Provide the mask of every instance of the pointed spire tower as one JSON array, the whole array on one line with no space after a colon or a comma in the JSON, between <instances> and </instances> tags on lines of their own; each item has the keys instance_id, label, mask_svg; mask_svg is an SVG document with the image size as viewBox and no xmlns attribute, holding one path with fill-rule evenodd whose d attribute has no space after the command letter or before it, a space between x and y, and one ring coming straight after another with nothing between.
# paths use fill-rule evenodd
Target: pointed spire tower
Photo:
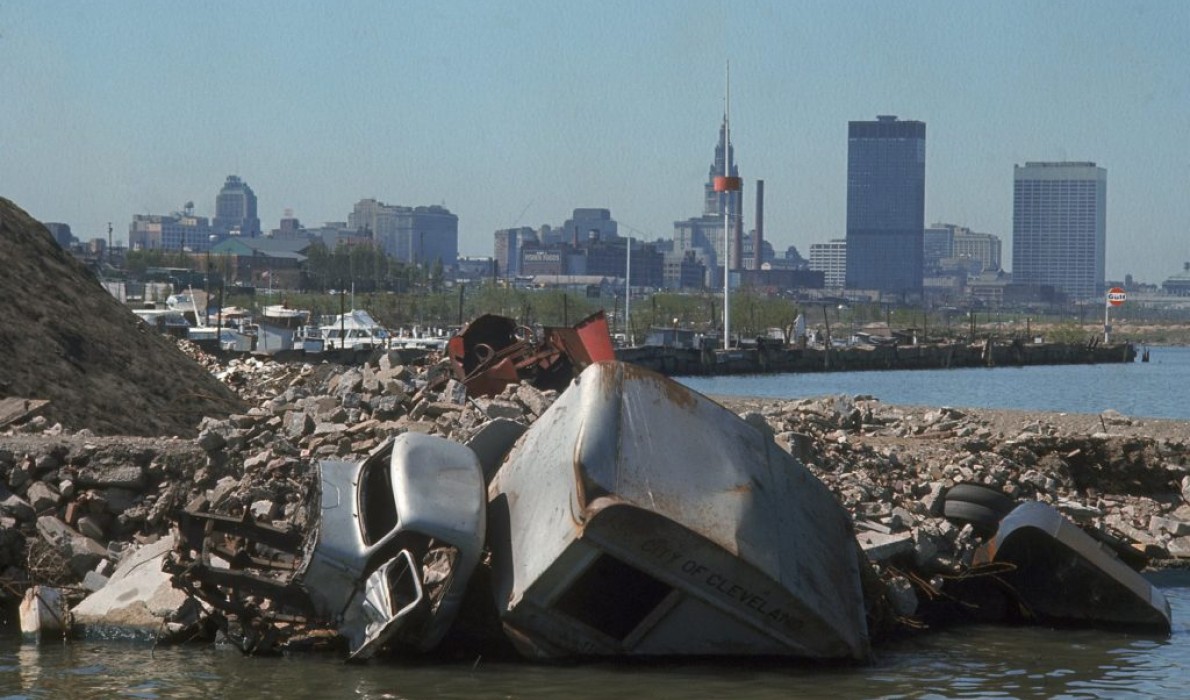
<instances>
[{"instance_id":1,"label":"pointed spire tower","mask_svg":"<svg viewBox=\"0 0 1190 700\"><path fill-rule=\"evenodd\" d=\"M713 166L711 181L713 192L720 196L720 206L724 219L722 233L722 257L720 261L724 276L723 313L723 347L728 350L731 346L730 309L730 271L740 264L742 221L741 213L742 193L742 182L734 163L733 151L730 140L730 64L727 63L725 112L716 164L721 166L721 175L715 176ZM724 154L721 164L718 158L720 151Z\"/></svg>"}]
</instances>

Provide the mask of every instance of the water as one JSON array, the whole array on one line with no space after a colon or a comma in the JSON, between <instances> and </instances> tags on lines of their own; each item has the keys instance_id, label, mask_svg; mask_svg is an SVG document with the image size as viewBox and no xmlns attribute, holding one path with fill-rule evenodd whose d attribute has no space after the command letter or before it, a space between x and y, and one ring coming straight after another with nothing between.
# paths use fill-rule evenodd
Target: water
<instances>
[{"instance_id":1,"label":"water","mask_svg":"<svg viewBox=\"0 0 1190 700\"><path fill-rule=\"evenodd\" d=\"M0 641L0 696L22 698L309 698L628 698L886 698L1183 698L1190 683L1190 572L1163 573L1155 580L1170 599L1175 620L1173 635L1167 639L1099 632L989 626L964 627L927 634L880 649L871 664L844 667L774 663L755 664L711 663L624 664L596 663L554 666L476 661L451 664L385 664L348 665L327 655L251 658L207 645L152 650L149 646L112 643L23 644L9 636Z\"/></svg>"},{"instance_id":2,"label":"water","mask_svg":"<svg viewBox=\"0 0 1190 700\"><path fill-rule=\"evenodd\" d=\"M881 648L871 663L858 667L806 664L677 662L664 664L592 663L552 666L470 660L465 663L348 665L329 655L247 658L234 651L205 645L154 649L141 645L81 642L23 645L10 630L0 630L0 698L337 698L604 698L608 697L695 698L1163 698L1190 696L1190 572L1167 572L1152 577L1172 603L1174 625L1169 639L1100 632L980 626L933 632ZM871 394L888 403L1092 412L1113 408L1129 415L1190 419L1190 402L1183 402L1181 390L1190 378L1190 348L1156 348L1148 364L851 373L683 379L686 384L707 394L768 396L790 398L831 394Z\"/></svg>"},{"instance_id":3,"label":"water","mask_svg":"<svg viewBox=\"0 0 1190 700\"><path fill-rule=\"evenodd\" d=\"M888 404L1021 409L1078 413L1098 413L1110 408L1135 417L1190 419L1190 402L1185 399L1184 387L1190 386L1190 347L1164 347L1152 349L1150 363L1013 367L824 373L681 378L682 383L704 394L726 396L758 396L789 399L834 394L868 394Z\"/></svg>"}]
</instances>

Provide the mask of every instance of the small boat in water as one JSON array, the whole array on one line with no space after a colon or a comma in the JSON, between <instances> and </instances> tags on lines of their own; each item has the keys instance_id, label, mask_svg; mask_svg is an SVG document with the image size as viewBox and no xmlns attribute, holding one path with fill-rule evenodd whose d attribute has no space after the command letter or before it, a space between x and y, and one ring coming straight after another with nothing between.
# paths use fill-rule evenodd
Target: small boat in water
<instances>
[{"instance_id":1,"label":"small boat in water","mask_svg":"<svg viewBox=\"0 0 1190 700\"><path fill-rule=\"evenodd\" d=\"M1020 504L1000 521L996 534L976 551L975 564L1005 564L998 578L1007 588L1010 596L1030 619L1048 624L1121 627L1168 635L1171 631L1171 614L1169 602L1155 586L1121 560L1111 547L1089 535L1051 506L1040 502L1033 501Z\"/></svg>"},{"instance_id":2,"label":"small boat in water","mask_svg":"<svg viewBox=\"0 0 1190 700\"><path fill-rule=\"evenodd\" d=\"M865 659L870 651L860 579L861 559L849 516L826 487L764 431L704 397L667 378L626 362L604 361L589 366L519 440L489 484L488 524L495 600L506 633L521 653L534 659L621 655L785 656L818 659Z\"/></svg>"}]
</instances>

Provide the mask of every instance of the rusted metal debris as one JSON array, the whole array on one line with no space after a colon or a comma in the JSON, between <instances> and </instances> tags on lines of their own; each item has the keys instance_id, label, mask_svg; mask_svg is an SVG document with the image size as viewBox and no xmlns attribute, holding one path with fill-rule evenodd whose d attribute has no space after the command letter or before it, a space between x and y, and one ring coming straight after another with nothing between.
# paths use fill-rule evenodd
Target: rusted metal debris
<instances>
[{"instance_id":1,"label":"rusted metal debris","mask_svg":"<svg viewBox=\"0 0 1190 700\"><path fill-rule=\"evenodd\" d=\"M537 388L561 390L580 372L594 362L615 359L605 314L599 311L570 328L546 327L540 340L532 329L518 324L514 319L489 314L478 317L449 341L447 351L452 361L457 379L463 382L471 396L492 396L498 394L505 386L527 380Z\"/></svg>"}]
</instances>

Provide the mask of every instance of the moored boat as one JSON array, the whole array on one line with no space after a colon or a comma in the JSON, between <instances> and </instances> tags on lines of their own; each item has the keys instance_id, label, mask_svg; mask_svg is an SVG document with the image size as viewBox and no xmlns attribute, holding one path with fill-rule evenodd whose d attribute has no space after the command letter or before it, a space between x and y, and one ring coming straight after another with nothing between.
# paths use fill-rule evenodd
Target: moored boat
<instances>
[{"instance_id":1,"label":"moored boat","mask_svg":"<svg viewBox=\"0 0 1190 700\"><path fill-rule=\"evenodd\" d=\"M264 307L256 320L258 330L255 352L263 354L269 354L298 348L298 329L306 324L310 313L306 310L292 309L284 305L270 305Z\"/></svg>"}]
</instances>

